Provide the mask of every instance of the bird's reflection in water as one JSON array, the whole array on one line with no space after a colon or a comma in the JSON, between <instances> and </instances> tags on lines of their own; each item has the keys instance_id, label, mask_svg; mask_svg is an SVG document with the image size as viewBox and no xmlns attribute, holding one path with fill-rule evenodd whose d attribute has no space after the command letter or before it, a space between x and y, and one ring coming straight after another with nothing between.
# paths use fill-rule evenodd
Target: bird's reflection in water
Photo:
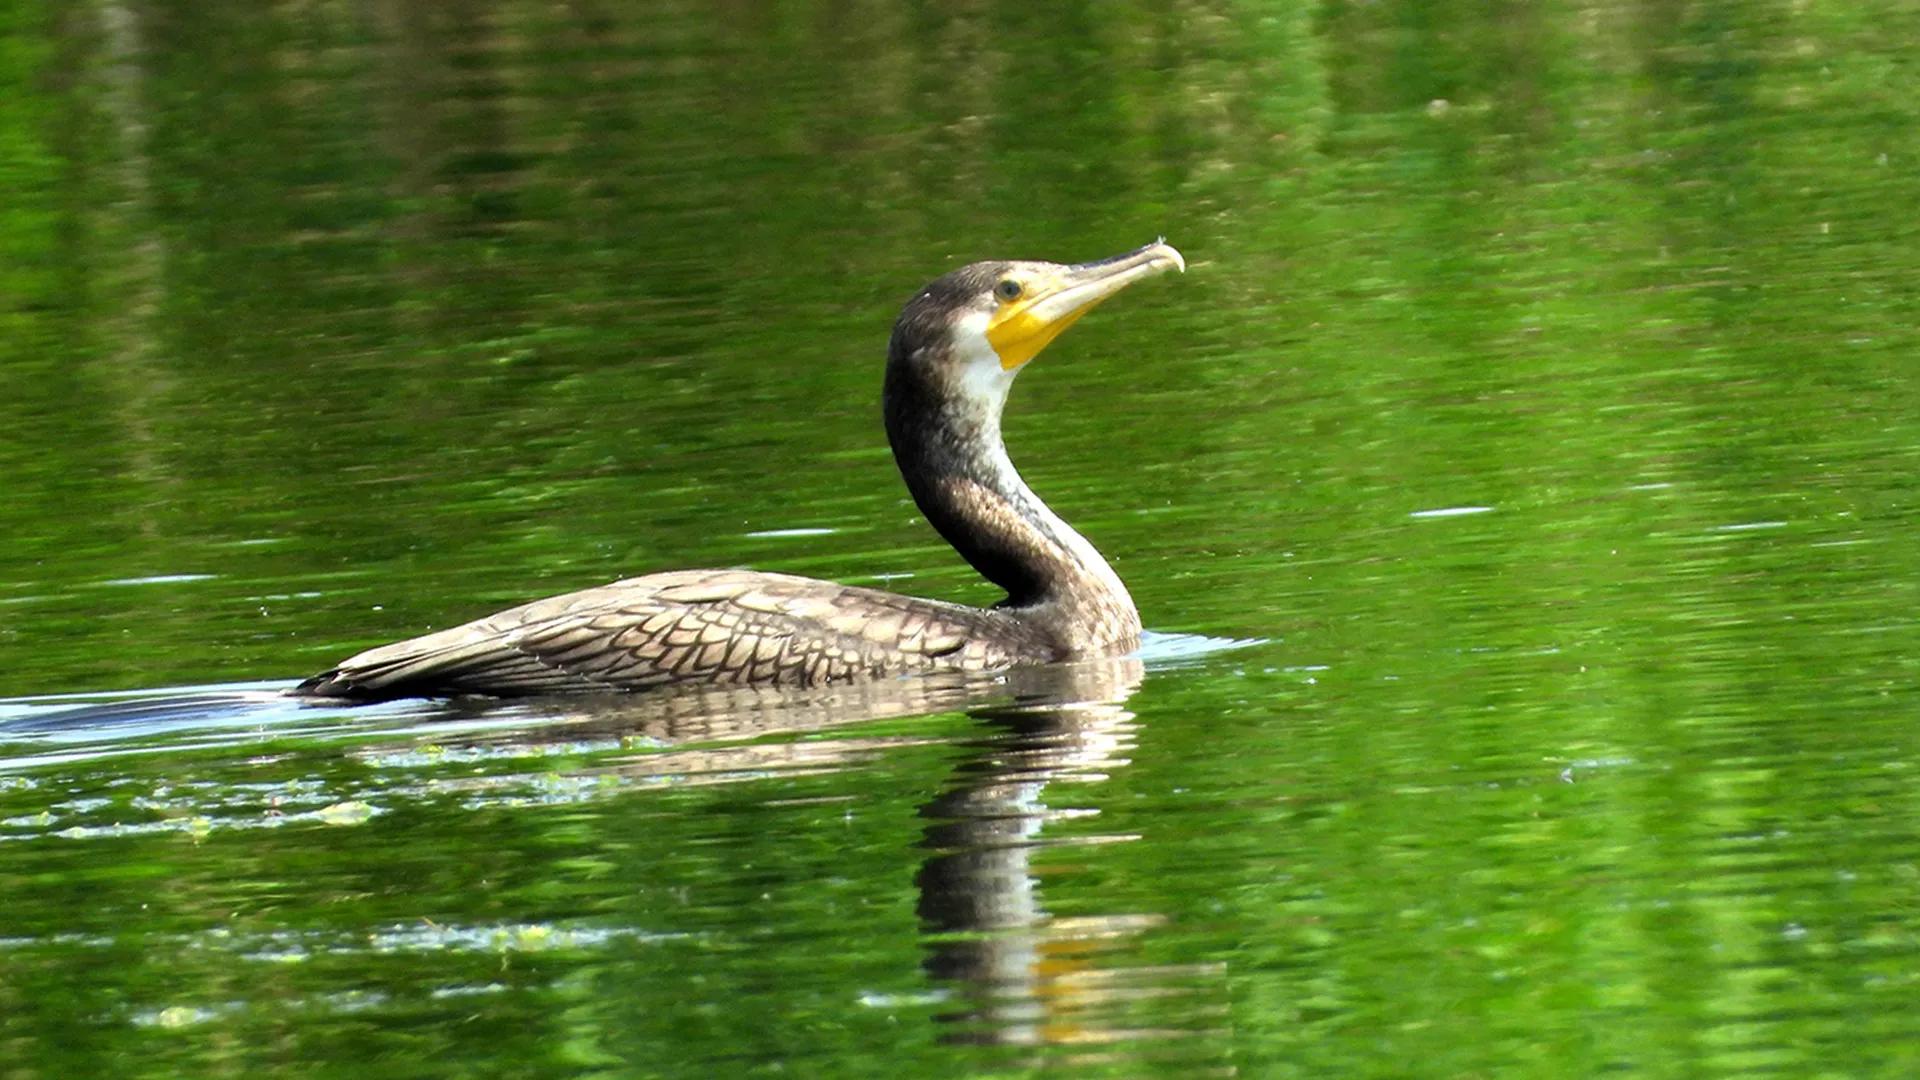
<instances>
[{"instance_id":1,"label":"bird's reflection in water","mask_svg":"<svg viewBox=\"0 0 1920 1080\"><path fill-rule=\"evenodd\" d=\"M851 768L920 737L843 732L830 739L764 740L765 735L821 732L880 718L962 710L984 725L938 795L923 806L917 908L924 929L924 969L944 996L941 1020L951 1043L1086 1046L1198 1033L1127 1021L1128 1003L1216 981L1219 971L1127 965L1120 957L1163 917L1142 911L1065 918L1049 914L1042 896L1042 878L1060 882L1072 867L1059 856L1066 847L1143 839L1078 829L1072 838L1046 836L1050 823L1094 812L1072 807L1072 786L1098 782L1126 765L1135 740L1134 716L1124 705L1144 678L1139 660L1126 658L1014 670L997 677L930 677L859 684L797 696L741 691L670 698L559 699L515 714L521 725L538 716L543 739L617 733L649 745L589 771L611 770L630 780L670 779L675 785L748 782L768 774Z\"/></svg>"},{"instance_id":2,"label":"bird's reflection in water","mask_svg":"<svg viewBox=\"0 0 1920 1080\"><path fill-rule=\"evenodd\" d=\"M466 744L516 744L617 737L637 751L586 771L616 774L628 780L670 780L677 785L736 782L770 772L827 771L853 767L889 748L926 740L914 736L858 734L858 725L876 720L975 709L1009 701L1010 693L1005 676L964 673L943 673L902 679L880 680L801 690L745 687L672 694L534 698L503 710L496 704L472 702L469 719L501 724L494 733L468 732ZM834 731L834 738L770 740L771 736L801 736Z\"/></svg>"},{"instance_id":3,"label":"bird's reflection in water","mask_svg":"<svg viewBox=\"0 0 1920 1080\"><path fill-rule=\"evenodd\" d=\"M1112 1023L1119 1000L1149 992L1143 981L1166 987L1167 971L1134 973L1098 962L1100 954L1122 949L1132 937L1164 920L1156 914L1135 912L1064 918L1046 912L1036 860L1067 846L1137 840L1137 836L1083 833L1069 840L1044 836L1049 822L1090 813L1065 806L1072 784L1100 781L1126 764L1134 739L1133 714L1123 706L1143 678L1138 661L1123 659L1017 671L1010 682L1017 703L972 711L991 725L940 795L925 806L924 846L931 852L918 873L920 915L927 933L925 968L962 1006L945 1014L951 1041L1031 1045L1112 1043L1149 1034Z\"/></svg>"}]
</instances>

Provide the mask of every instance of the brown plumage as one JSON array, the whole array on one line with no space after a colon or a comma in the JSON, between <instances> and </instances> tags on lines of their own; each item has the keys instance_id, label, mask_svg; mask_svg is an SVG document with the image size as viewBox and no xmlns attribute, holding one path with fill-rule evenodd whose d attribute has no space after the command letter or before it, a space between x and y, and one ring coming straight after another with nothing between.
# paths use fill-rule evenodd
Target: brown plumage
<instances>
[{"instance_id":1,"label":"brown plumage","mask_svg":"<svg viewBox=\"0 0 1920 1080\"><path fill-rule=\"evenodd\" d=\"M1175 249L1159 242L1112 259L1070 266L1030 262L975 263L936 280L907 303L890 342L884 401L888 434L907 486L932 525L984 576L1007 589L1008 599L988 610L787 575L740 570L699 570L658 573L540 600L443 631L368 650L298 685L296 695L363 700L472 693L498 695L641 689L684 683L812 685L915 671L982 671L1080 656L1126 653L1138 645L1140 619L1124 587L1095 549L1026 488L1006 456L998 425L1007 390L1020 367L1084 312L1138 278L1185 265Z\"/></svg>"},{"instance_id":2,"label":"brown plumage","mask_svg":"<svg viewBox=\"0 0 1920 1080\"><path fill-rule=\"evenodd\" d=\"M696 570L654 574L534 602L458 627L368 651L304 686L303 693L354 697L353 688L402 687L430 681L440 693L528 693L643 688L693 681L717 684L809 685L896 672L945 669L978 671L1008 666L1046 647L1038 634L1002 613L779 574L734 570Z\"/></svg>"}]
</instances>

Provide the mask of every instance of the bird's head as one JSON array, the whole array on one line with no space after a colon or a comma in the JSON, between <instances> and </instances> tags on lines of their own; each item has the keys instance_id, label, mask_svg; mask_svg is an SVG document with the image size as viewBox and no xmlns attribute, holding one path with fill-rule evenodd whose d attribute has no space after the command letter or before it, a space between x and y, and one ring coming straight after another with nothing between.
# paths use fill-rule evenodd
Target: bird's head
<instances>
[{"instance_id":1,"label":"bird's head","mask_svg":"<svg viewBox=\"0 0 1920 1080\"><path fill-rule=\"evenodd\" d=\"M928 284L906 305L895 327L889 353L891 366L905 370L943 393L997 408L1016 373L1090 309L1138 280L1169 270L1185 271L1184 257L1161 239L1139 249L1098 261L1067 265L1040 261L991 261L974 263L951 272Z\"/></svg>"}]
</instances>

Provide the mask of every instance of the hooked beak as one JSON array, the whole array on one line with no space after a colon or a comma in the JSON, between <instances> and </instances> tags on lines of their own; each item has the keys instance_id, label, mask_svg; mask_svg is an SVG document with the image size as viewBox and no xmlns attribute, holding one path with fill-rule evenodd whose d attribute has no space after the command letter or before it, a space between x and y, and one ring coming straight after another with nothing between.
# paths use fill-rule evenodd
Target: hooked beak
<instances>
[{"instance_id":1,"label":"hooked beak","mask_svg":"<svg viewBox=\"0 0 1920 1080\"><path fill-rule=\"evenodd\" d=\"M1014 371L1026 364L1085 313L1134 282L1170 269L1185 272L1185 263L1181 254L1162 239L1133 251L1098 261L1057 267L1053 274L1027 283L1022 297L1006 303L989 321L986 335L1006 371Z\"/></svg>"}]
</instances>

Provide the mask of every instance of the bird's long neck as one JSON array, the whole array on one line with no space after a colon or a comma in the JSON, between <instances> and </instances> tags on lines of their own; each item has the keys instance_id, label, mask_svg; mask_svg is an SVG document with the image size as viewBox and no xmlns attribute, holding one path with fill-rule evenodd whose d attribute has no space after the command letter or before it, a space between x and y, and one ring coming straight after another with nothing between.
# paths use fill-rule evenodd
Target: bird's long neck
<instances>
[{"instance_id":1,"label":"bird's long neck","mask_svg":"<svg viewBox=\"0 0 1920 1080\"><path fill-rule=\"evenodd\" d=\"M1007 381L965 393L931 384L927 375L890 364L884 403L889 440L911 494L931 525L983 576L1008 591L1002 609L1039 627L1053 637L1063 656L1127 651L1137 646L1141 626L1137 610L1122 582L1092 544L1059 517L1025 484L1006 453L999 420Z\"/></svg>"}]
</instances>

